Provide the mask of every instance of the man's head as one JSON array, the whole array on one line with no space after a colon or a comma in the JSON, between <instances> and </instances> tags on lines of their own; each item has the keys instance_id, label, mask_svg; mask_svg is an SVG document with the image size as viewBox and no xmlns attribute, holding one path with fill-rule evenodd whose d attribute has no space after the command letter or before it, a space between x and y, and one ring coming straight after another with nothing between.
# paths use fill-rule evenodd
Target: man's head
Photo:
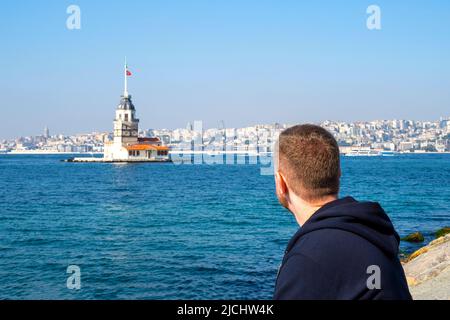
<instances>
[{"instance_id":1,"label":"man's head","mask_svg":"<svg viewBox=\"0 0 450 320\"><path fill-rule=\"evenodd\" d=\"M276 175L276 181L277 195L282 205L293 211L293 203L294 198L312 206L318 206L329 201L331 199L336 198L339 191L340 171L340 163L339 148L337 143L331 133L319 126L309 124L293 126L280 134L278 145L278 163Z\"/></svg>"}]
</instances>

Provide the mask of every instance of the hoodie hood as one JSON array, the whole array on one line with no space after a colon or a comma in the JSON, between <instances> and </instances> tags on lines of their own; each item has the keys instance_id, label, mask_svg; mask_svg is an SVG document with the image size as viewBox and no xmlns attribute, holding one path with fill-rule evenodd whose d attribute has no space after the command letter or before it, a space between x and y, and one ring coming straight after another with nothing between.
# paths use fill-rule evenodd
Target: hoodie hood
<instances>
[{"instance_id":1,"label":"hoodie hood","mask_svg":"<svg viewBox=\"0 0 450 320\"><path fill-rule=\"evenodd\" d=\"M389 218L379 204L374 202L359 202L350 196L330 202L315 212L297 232L288 244L287 251L288 253L298 240L304 235L317 230L324 229L338 229L350 232L359 236L370 242L381 250L389 257L393 257L398 255L400 239Z\"/></svg>"}]
</instances>

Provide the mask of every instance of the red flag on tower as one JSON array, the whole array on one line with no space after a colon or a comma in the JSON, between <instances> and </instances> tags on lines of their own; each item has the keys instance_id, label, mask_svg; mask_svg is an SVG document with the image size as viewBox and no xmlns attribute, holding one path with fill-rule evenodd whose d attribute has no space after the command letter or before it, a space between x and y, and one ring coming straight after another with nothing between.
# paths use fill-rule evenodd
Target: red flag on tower
<instances>
[{"instance_id":1,"label":"red flag on tower","mask_svg":"<svg viewBox=\"0 0 450 320\"><path fill-rule=\"evenodd\" d=\"M126 73L126 75L129 76L133 75L132 74L127 68Z\"/></svg>"}]
</instances>

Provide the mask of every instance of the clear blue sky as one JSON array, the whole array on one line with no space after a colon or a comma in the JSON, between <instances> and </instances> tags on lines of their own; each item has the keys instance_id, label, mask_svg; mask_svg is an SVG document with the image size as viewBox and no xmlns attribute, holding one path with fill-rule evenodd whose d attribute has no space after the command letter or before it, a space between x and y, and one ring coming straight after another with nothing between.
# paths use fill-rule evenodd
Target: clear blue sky
<instances>
[{"instance_id":1,"label":"clear blue sky","mask_svg":"<svg viewBox=\"0 0 450 320\"><path fill-rule=\"evenodd\" d=\"M46 124L53 133L70 133L112 130L113 114L123 88L122 69L125 55L133 72L129 85L141 122L141 128L167 128L184 127L189 120L204 120L206 127L215 127L223 119L227 127L277 122L290 123L329 119L349 121L398 118L433 119L450 115L450 1L401 1L331 0L327 1L275 0L139 0L119 1L81 0L64 1L44 0L3 0L0 9L0 33L2 41L0 56L2 75L0 83L2 123L0 130L0 138L41 133ZM380 5L382 12L382 31L369 31L366 27L366 7L371 4ZM82 12L82 30L66 30L66 9L71 4L79 5Z\"/></svg>"}]
</instances>

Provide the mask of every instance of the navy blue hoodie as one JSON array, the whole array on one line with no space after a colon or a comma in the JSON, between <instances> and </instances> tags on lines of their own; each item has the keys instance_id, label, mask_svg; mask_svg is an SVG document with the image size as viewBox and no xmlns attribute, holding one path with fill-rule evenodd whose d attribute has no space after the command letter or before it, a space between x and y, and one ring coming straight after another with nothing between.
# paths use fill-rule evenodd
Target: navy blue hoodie
<instances>
[{"instance_id":1,"label":"navy blue hoodie","mask_svg":"<svg viewBox=\"0 0 450 320\"><path fill-rule=\"evenodd\" d=\"M398 258L399 242L399 237L387 215L378 203L370 202L359 202L349 196L326 204L313 214L310 218L298 231L289 242L278 276L276 284L274 299L288 300L301 299L411 299L403 269ZM378 284L374 278L378 273L380 277Z\"/></svg>"}]
</instances>

